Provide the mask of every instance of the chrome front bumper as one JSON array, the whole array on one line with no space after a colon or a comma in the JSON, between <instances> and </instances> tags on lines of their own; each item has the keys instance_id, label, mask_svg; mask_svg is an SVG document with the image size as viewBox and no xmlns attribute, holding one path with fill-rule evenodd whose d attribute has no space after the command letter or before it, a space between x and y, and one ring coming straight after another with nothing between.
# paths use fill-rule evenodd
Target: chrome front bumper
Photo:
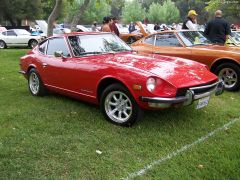
<instances>
[{"instance_id":1,"label":"chrome front bumper","mask_svg":"<svg viewBox=\"0 0 240 180\"><path fill-rule=\"evenodd\" d=\"M141 96L140 99L143 102L148 102L149 106L149 107L160 108L166 108L172 106L186 106L191 104L196 100L206 97L208 97L214 94L217 96L222 94L224 89L224 86L223 82L219 80L218 82L208 85L201 86L189 88L186 93L185 96L174 97L172 98L152 97L145 97Z\"/></svg>"}]
</instances>

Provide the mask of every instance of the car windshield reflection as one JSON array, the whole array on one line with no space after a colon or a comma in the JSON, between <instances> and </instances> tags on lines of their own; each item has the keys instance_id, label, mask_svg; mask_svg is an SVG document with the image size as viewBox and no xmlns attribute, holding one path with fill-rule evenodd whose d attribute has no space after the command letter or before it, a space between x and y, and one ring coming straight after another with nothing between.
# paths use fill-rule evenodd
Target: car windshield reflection
<instances>
[{"instance_id":1,"label":"car windshield reflection","mask_svg":"<svg viewBox=\"0 0 240 180\"><path fill-rule=\"evenodd\" d=\"M126 44L116 36L111 34L93 34L91 35L79 35L69 36L68 39L72 49L75 56L80 56L92 54L114 53L118 52L131 51L133 50Z\"/></svg>"},{"instance_id":2,"label":"car windshield reflection","mask_svg":"<svg viewBox=\"0 0 240 180\"><path fill-rule=\"evenodd\" d=\"M180 37L187 47L188 46L192 46L205 45L209 45L212 43L206 38L208 37L205 37L202 31L183 31L178 33Z\"/></svg>"}]
</instances>

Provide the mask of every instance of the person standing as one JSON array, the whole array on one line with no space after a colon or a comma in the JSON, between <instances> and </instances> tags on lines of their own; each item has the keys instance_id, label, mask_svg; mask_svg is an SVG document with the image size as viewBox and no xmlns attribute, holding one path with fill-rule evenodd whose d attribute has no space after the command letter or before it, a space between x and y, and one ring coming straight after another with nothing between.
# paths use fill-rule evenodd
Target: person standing
<instances>
[{"instance_id":1,"label":"person standing","mask_svg":"<svg viewBox=\"0 0 240 180\"><path fill-rule=\"evenodd\" d=\"M98 31L97 28L97 23L98 22L94 21L91 27L92 31L94 32Z\"/></svg>"},{"instance_id":2,"label":"person standing","mask_svg":"<svg viewBox=\"0 0 240 180\"><path fill-rule=\"evenodd\" d=\"M110 28L111 22L112 24L112 19L109 17L104 17L103 20L103 24L101 28L101 31L104 32L112 32Z\"/></svg>"},{"instance_id":3,"label":"person standing","mask_svg":"<svg viewBox=\"0 0 240 180\"><path fill-rule=\"evenodd\" d=\"M129 33L131 33L136 30L135 26L133 22L131 22L128 29L129 31Z\"/></svg>"},{"instance_id":4,"label":"person standing","mask_svg":"<svg viewBox=\"0 0 240 180\"><path fill-rule=\"evenodd\" d=\"M111 25L110 26L111 31L114 32L118 37L120 35L117 25L118 21L119 20L115 17L112 18L113 21Z\"/></svg>"},{"instance_id":5,"label":"person standing","mask_svg":"<svg viewBox=\"0 0 240 180\"><path fill-rule=\"evenodd\" d=\"M154 30L156 31L160 30L160 27L158 23L157 22L154 26Z\"/></svg>"},{"instance_id":6,"label":"person standing","mask_svg":"<svg viewBox=\"0 0 240 180\"><path fill-rule=\"evenodd\" d=\"M226 41L227 41L230 36L231 32L230 26L228 22L222 18L222 12L221 10L217 10L215 13L215 19L214 19L207 23L204 33L209 39L212 43L221 44L219 45L224 45Z\"/></svg>"},{"instance_id":7,"label":"person standing","mask_svg":"<svg viewBox=\"0 0 240 180\"><path fill-rule=\"evenodd\" d=\"M183 24L182 29L195 30L197 30L197 17L198 15L195 10L190 10L188 13L187 19L185 20Z\"/></svg>"}]
</instances>

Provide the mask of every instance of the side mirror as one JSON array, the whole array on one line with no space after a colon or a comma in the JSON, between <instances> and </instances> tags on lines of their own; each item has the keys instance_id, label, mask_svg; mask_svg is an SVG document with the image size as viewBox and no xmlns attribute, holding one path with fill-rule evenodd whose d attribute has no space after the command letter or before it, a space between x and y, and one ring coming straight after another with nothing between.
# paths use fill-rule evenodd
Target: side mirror
<instances>
[{"instance_id":1,"label":"side mirror","mask_svg":"<svg viewBox=\"0 0 240 180\"><path fill-rule=\"evenodd\" d=\"M63 57L64 56L62 51L58 51L54 52L54 57L58 58L59 57Z\"/></svg>"}]
</instances>

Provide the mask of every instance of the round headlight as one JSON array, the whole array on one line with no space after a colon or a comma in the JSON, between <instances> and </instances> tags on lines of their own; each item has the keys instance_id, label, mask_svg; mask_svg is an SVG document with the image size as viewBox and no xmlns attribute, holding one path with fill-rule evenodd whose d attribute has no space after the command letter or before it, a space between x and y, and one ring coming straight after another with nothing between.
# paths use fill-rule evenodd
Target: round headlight
<instances>
[{"instance_id":1,"label":"round headlight","mask_svg":"<svg viewBox=\"0 0 240 180\"><path fill-rule=\"evenodd\" d=\"M151 78L148 79L146 83L147 89L151 92L153 92L156 86L156 79L151 77Z\"/></svg>"}]
</instances>

